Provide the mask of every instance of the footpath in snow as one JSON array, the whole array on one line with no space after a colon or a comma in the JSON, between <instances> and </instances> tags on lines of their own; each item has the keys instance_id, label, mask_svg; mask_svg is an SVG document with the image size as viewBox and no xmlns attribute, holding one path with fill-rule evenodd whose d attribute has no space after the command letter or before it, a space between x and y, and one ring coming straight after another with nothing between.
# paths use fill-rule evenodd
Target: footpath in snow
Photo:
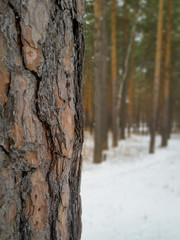
<instances>
[{"instance_id":1,"label":"footpath in snow","mask_svg":"<svg viewBox=\"0 0 180 240\"><path fill-rule=\"evenodd\" d=\"M120 141L118 148L108 151L106 160L101 164L95 165L84 159L84 164L82 176L82 185L81 189L83 213L82 216L83 225L82 240L180 240L180 135L173 135L167 148L160 148L160 138L158 137L156 141L156 153L152 155L148 154L149 136L138 136L134 135L125 141ZM89 137L85 144L84 151L89 157L93 147L92 141Z\"/></svg>"}]
</instances>

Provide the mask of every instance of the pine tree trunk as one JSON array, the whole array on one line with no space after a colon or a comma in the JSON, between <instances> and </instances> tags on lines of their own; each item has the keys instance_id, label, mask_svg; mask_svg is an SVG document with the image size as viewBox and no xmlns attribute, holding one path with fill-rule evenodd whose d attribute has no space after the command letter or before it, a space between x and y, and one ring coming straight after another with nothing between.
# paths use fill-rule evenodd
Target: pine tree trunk
<instances>
[{"instance_id":1,"label":"pine tree trunk","mask_svg":"<svg viewBox=\"0 0 180 240\"><path fill-rule=\"evenodd\" d=\"M36 0L19 1L19 0L6 1L0 0L0 11L1 15L0 30L0 144L0 201L1 205L0 216L0 240L7 240L53 240L57 239L66 240L79 240L81 233L81 209L80 188L81 168L82 164L81 153L83 138L81 90L81 79L83 50L82 19L84 4L81 0L68 1Z\"/></svg>"},{"instance_id":2,"label":"pine tree trunk","mask_svg":"<svg viewBox=\"0 0 180 240\"><path fill-rule=\"evenodd\" d=\"M108 51L107 47L108 43L107 34L107 0L103 0L103 12L102 39L101 47L102 49L102 57L101 55L102 61L102 65L101 69L102 75L102 87L101 85L102 91L101 89L102 93L102 148L103 150L107 150L108 148L108 107L107 109L108 101L108 68L107 61Z\"/></svg>"},{"instance_id":3,"label":"pine tree trunk","mask_svg":"<svg viewBox=\"0 0 180 240\"><path fill-rule=\"evenodd\" d=\"M120 126L120 139L125 139L126 116L126 99L127 93L128 79L129 65L129 61L133 44L136 31L137 23L137 19L138 21L140 11L139 10L139 3L137 4L137 8L135 14L134 21L132 26L131 33L129 38L129 42L127 45L127 18L126 20L127 11L126 0L124 0L123 15L123 38L124 46L125 51L123 55L124 55L124 65L122 79L120 87L118 93L118 101L117 105L118 113L120 112L120 121L118 117L118 121Z\"/></svg>"},{"instance_id":4,"label":"pine tree trunk","mask_svg":"<svg viewBox=\"0 0 180 240\"><path fill-rule=\"evenodd\" d=\"M118 130L117 111L117 61L116 50L117 52L116 45L116 0L111 0L111 73L112 91L112 125L113 143L113 147L116 147L118 143Z\"/></svg>"},{"instance_id":5,"label":"pine tree trunk","mask_svg":"<svg viewBox=\"0 0 180 240\"><path fill-rule=\"evenodd\" d=\"M165 54L164 75L163 88L164 92L163 99L162 121L162 146L167 146L169 133L168 124L169 126L169 116L170 112L169 110L170 100L169 102L170 96L170 78L169 74L170 62L170 57L171 39L171 32L172 14L172 0L169 0L168 3L168 16L166 30L166 39Z\"/></svg>"},{"instance_id":6,"label":"pine tree trunk","mask_svg":"<svg viewBox=\"0 0 180 240\"><path fill-rule=\"evenodd\" d=\"M128 76L126 75L122 89L122 92L120 102L121 100L120 109L120 113L117 114L120 114L120 125L119 123L120 131L120 139L125 139L125 135L126 119L126 102L127 84L127 78ZM126 70L125 67L126 57L127 53L128 39L127 26L128 28L127 21L127 4L126 0L124 0L123 7L123 15L122 19L123 31L123 63L124 61L123 75Z\"/></svg>"},{"instance_id":7,"label":"pine tree trunk","mask_svg":"<svg viewBox=\"0 0 180 240\"><path fill-rule=\"evenodd\" d=\"M131 56L130 71L130 75L128 83L129 83L128 86L128 105L127 109L128 123L128 135L129 137L131 133L132 119L132 108L133 98L134 82L134 73L135 75L134 66L134 52L133 50ZM133 49L134 51L134 48Z\"/></svg>"},{"instance_id":8,"label":"pine tree trunk","mask_svg":"<svg viewBox=\"0 0 180 240\"><path fill-rule=\"evenodd\" d=\"M84 128L91 131L92 125L92 98L93 100L92 93L93 92L92 89L93 82L92 73L93 69L92 64L92 60L91 62L92 57L92 53L90 52L91 53L87 56L86 57L91 60L87 61L86 62L85 60L83 70L84 68L83 75L83 84L84 82L83 89L83 109L85 117L84 124Z\"/></svg>"},{"instance_id":9,"label":"pine tree trunk","mask_svg":"<svg viewBox=\"0 0 180 240\"><path fill-rule=\"evenodd\" d=\"M102 83L101 67L102 61L102 54L101 50L102 38L102 22L103 24L102 17L103 13L102 10L102 6L103 0L98 0L100 1L94 1L94 120L95 124L94 129L94 145L95 143L94 152L94 163L100 163L102 160L102 89L101 91Z\"/></svg>"},{"instance_id":10,"label":"pine tree trunk","mask_svg":"<svg viewBox=\"0 0 180 240\"><path fill-rule=\"evenodd\" d=\"M127 78L125 82L124 83L124 85L122 90L121 103L120 118L120 139L124 139L126 138L125 136L126 120L126 101L127 85Z\"/></svg>"},{"instance_id":11,"label":"pine tree trunk","mask_svg":"<svg viewBox=\"0 0 180 240\"><path fill-rule=\"evenodd\" d=\"M89 72L88 87L88 126L90 130L90 132L92 132L93 124L93 115L92 110L93 94L93 77L92 73L93 71L93 67L92 60L90 62L89 68ZM91 60L92 58L92 56L91 54L90 58Z\"/></svg>"},{"instance_id":12,"label":"pine tree trunk","mask_svg":"<svg viewBox=\"0 0 180 240\"><path fill-rule=\"evenodd\" d=\"M156 127L157 115L158 104L159 92L160 77L161 65L162 47L162 35L163 17L163 10L164 0L159 0L158 20L157 25L157 37L156 50L155 65L155 69L154 84L153 88L152 107L152 111L151 126L150 133L151 135L149 152L154 154L155 138Z\"/></svg>"}]
</instances>

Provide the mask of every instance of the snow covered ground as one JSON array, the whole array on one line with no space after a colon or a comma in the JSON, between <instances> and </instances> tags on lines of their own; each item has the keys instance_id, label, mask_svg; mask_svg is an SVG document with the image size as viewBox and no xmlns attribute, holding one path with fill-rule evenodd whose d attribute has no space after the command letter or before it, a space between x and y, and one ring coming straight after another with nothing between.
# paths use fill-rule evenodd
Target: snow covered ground
<instances>
[{"instance_id":1,"label":"snow covered ground","mask_svg":"<svg viewBox=\"0 0 180 240\"><path fill-rule=\"evenodd\" d=\"M118 148L110 150L107 154L107 159L102 164L96 165L89 162L92 156L93 143L89 136L85 143L84 154L89 159L84 161L81 190L83 211L82 217L83 223L83 230L81 240L180 240L180 135L173 135L169 143L168 149L159 148L160 142L159 136L156 141L156 152L153 156L148 154L149 136L139 136L133 135L131 138L120 142Z\"/></svg>"}]
</instances>

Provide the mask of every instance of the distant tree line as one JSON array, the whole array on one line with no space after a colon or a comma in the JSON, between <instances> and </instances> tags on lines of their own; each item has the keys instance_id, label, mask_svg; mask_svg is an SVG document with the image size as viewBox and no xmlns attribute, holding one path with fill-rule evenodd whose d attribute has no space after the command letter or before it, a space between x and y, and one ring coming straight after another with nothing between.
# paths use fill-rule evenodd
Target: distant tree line
<instances>
[{"instance_id":1,"label":"distant tree line","mask_svg":"<svg viewBox=\"0 0 180 240\"><path fill-rule=\"evenodd\" d=\"M180 3L176 0L143 1L139 0L132 1L128 0L119 1L113 0L102 0L96 1L88 0L87 3L85 19L85 31L86 47L84 63L84 77L83 100L85 120L85 128L93 133L95 142L94 155L94 162L98 163L102 161L102 151L108 149L108 132L112 132L113 146L116 147L119 139L124 139L133 132L136 133L150 134L150 141L149 152L153 154L155 143L155 136L157 132L162 135L162 146L167 146L172 128L180 129L180 72L178 68L180 61L180 52L178 48L178 40L180 36L178 29L180 22Z\"/></svg>"}]
</instances>

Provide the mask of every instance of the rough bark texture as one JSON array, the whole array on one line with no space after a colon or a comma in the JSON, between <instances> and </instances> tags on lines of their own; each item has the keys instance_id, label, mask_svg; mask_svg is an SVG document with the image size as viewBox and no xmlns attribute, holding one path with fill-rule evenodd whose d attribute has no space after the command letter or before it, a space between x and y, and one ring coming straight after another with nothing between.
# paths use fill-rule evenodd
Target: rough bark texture
<instances>
[{"instance_id":1,"label":"rough bark texture","mask_svg":"<svg viewBox=\"0 0 180 240\"><path fill-rule=\"evenodd\" d=\"M11 0L0 0L0 131L0 208L0 240L53 240L57 239L66 240L79 240L81 232L81 210L80 187L81 167L82 163L81 152L83 137L81 93L81 79L83 48L82 19L84 5L82 0L42 0Z\"/></svg>"},{"instance_id":2,"label":"rough bark texture","mask_svg":"<svg viewBox=\"0 0 180 240\"><path fill-rule=\"evenodd\" d=\"M164 0L159 0L158 20L157 25L157 38L156 49L155 66L155 70L154 83L153 90L152 107L152 111L151 128L150 132L151 136L150 143L149 152L152 153L154 152L155 138L156 127L157 115L158 104L159 92L160 76L161 66L162 48L162 35L163 17L163 10Z\"/></svg>"}]
</instances>

